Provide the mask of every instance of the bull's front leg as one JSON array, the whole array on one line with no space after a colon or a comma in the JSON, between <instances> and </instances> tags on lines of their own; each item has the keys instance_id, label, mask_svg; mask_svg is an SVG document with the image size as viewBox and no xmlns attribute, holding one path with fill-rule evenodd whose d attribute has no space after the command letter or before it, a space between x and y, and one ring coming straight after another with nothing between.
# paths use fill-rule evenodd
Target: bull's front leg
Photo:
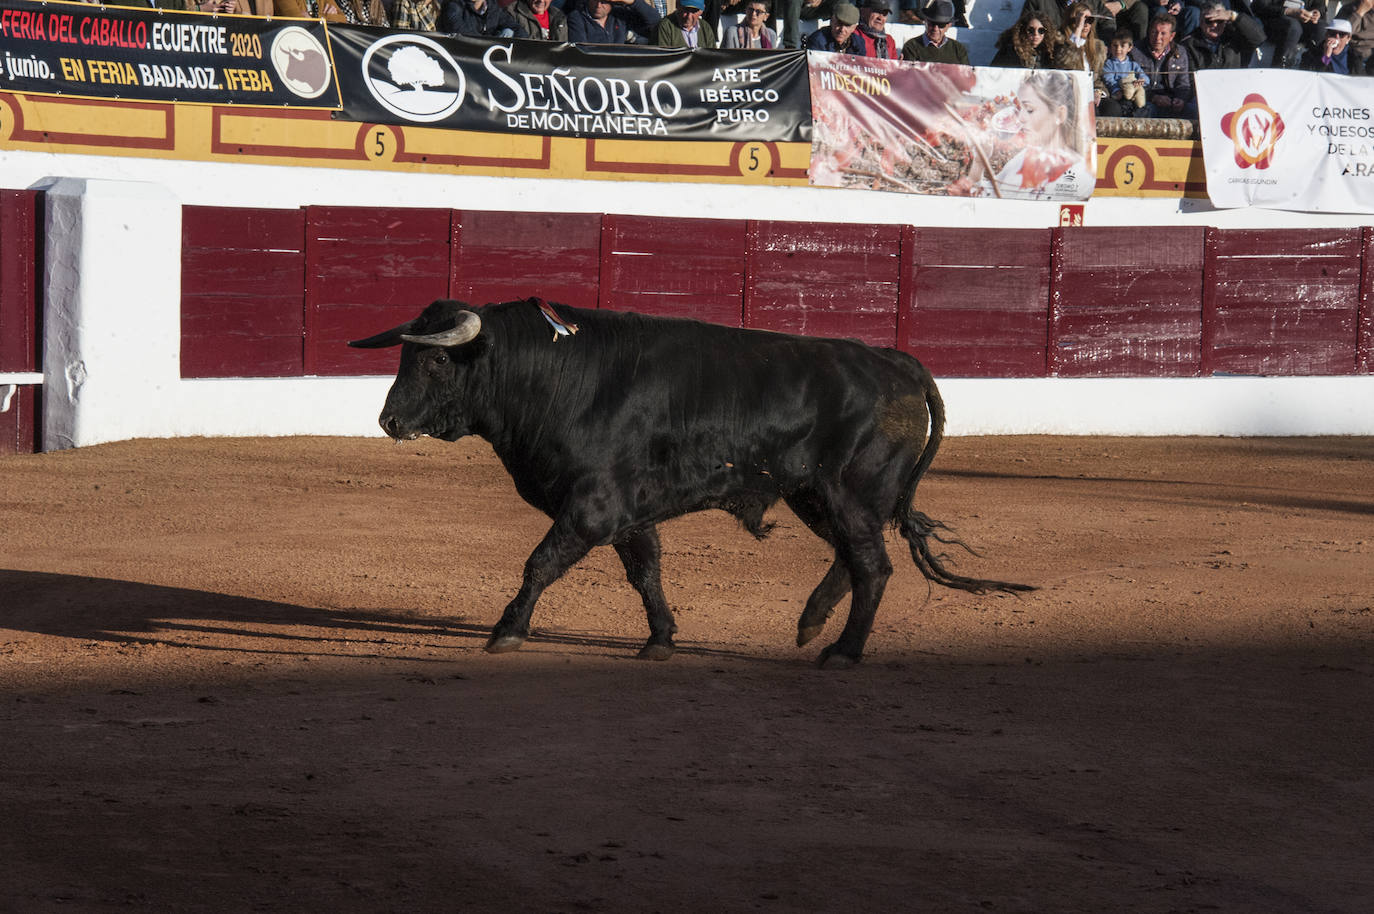
<instances>
[{"instance_id":1,"label":"bull's front leg","mask_svg":"<svg viewBox=\"0 0 1374 914\"><path fill-rule=\"evenodd\" d=\"M529 624L534 606L544 590L587 554L591 547L587 540L572 529L570 525L558 520L532 552L525 564L522 586L495 626L484 650L491 653L503 653L520 649L529 634Z\"/></svg>"}]
</instances>

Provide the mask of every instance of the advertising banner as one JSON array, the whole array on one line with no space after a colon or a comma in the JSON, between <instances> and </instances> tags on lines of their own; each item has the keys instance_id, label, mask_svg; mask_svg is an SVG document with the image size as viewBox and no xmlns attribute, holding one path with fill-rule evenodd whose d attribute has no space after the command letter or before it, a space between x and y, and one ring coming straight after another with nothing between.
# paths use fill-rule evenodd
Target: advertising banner
<instances>
[{"instance_id":1,"label":"advertising banner","mask_svg":"<svg viewBox=\"0 0 1374 914\"><path fill-rule=\"evenodd\" d=\"M1010 199L1081 201L1091 196L1096 174L1095 122L1091 84L1086 73L1069 71L1036 71L903 62L814 52L808 53L813 122L811 184L938 195L981 196Z\"/></svg>"},{"instance_id":2,"label":"advertising banner","mask_svg":"<svg viewBox=\"0 0 1374 914\"><path fill-rule=\"evenodd\" d=\"M493 40L342 26L330 26L343 94L343 118L354 121L534 135L629 139L804 142L810 139L810 109L807 97L806 57L802 52L670 51L637 46L596 48L518 39Z\"/></svg>"},{"instance_id":3,"label":"advertising banner","mask_svg":"<svg viewBox=\"0 0 1374 914\"><path fill-rule=\"evenodd\" d=\"M159 11L58 2L40 3L8 0L0 13L0 91L165 102L184 102L338 109L340 100L323 24L314 20L290 20Z\"/></svg>"},{"instance_id":4,"label":"advertising banner","mask_svg":"<svg viewBox=\"0 0 1374 914\"><path fill-rule=\"evenodd\" d=\"M1299 211L1343 213L1374 213L1374 103L1367 79L1291 70L1205 70L1196 74L1206 184L1212 204L1220 208L1256 206Z\"/></svg>"}]
</instances>

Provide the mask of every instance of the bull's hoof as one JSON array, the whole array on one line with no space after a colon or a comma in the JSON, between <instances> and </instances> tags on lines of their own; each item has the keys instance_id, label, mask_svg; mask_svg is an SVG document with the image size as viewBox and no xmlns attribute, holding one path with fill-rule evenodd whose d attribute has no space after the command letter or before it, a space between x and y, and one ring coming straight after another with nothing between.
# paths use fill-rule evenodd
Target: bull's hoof
<instances>
[{"instance_id":1,"label":"bull's hoof","mask_svg":"<svg viewBox=\"0 0 1374 914\"><path fill-rule=\"evenodd\" d=\"M658 643L652 642L647 644L637 653L637 658L641 660L663 661L668 659L675 653L675 646L671 644Z\"/></svg>"},{"instance_id":2,"label":"bull's hoof","mask_svg":"<svg viewBox=\"0 0 1374 914\"><path fill-rule=\"evenodd\" d=\"M858 663L858 659L834 651L829 647L817 658L817 665L821 668L827 670L844 670L851 669Z\"/></svg>"},{"instance_id":3,"label":"bull's hoof","mask_svg":"<svg viewBox=\"0 0 1374 914\"><path fill-rule=\"evenodd\" d=\"M523 644L526 638L516 635L493 635L485 647L486 652L495 654L512 652L518 650Z\"/></svg>"},{"instance_id":4,"label":"bull's hoof","mask_svg":"<svg viewBox=\"0 0 1374 914\"><path fill-rule=\"evenodd\" d=\"M796 642L798 647L804 646L815 638L823 631L824 624L800 627L799 625Z\"/></svg>"}]
</instances>

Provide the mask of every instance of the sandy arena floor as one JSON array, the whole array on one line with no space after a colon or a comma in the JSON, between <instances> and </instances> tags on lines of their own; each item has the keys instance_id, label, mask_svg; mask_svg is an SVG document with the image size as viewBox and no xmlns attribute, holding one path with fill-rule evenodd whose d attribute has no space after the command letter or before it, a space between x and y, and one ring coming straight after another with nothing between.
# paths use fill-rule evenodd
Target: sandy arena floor
<instances>
[{"instance_id":1,"label":"sandy arena floor","mask_svg":"<svg viewBox=\"0 0 1374 914\"><path fill-rule=\"evenodd\" d=\"M899 541L889 542L896 567L863 665L837 674L810 665L824 640L796 649L795 620L830 556L785 510L771 539L758 543L718 511L663 527L665 586L678 616L680 652L665 664L632 659L648 629L612 550L597 550L543 597L524 651L493 657L480 650L546 520L520 501L486 444L337 439L138 441L0 462L0 911L350 912L1105 911L1370 912L1374 897L1374 439L1146 440L1026 438L949 439L917 502L982 553L958 558L961 571L1040 585L1024 598L928 590Z\"/></svg>"}]
</instances>

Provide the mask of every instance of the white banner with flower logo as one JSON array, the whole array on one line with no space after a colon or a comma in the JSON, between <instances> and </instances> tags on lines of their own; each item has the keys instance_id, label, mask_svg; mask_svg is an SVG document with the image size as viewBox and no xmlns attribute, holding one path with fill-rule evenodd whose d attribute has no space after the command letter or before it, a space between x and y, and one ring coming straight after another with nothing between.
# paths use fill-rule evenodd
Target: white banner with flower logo
<instances>
[{"instance_id":1,"label":"white banner with flower logo","mask_svg":"<svg viewBox=\"0 0 1374 914\"><path fill-rule=\"evenodd\" d=\"M808 58L813 124L810 180L812 184L928 194L1078 202L1091 196L1096 176L1095 123L1090 79L1085 72L1021 70L903 62L810 51Z\"/></svg>"},{"instance_id":2,"label":"white banner with flower logo","mask_svg":"<svg viewBox=\"0 0 1374 914\"><path fill-rule=\"evenodd\" d=\"M1369 79L1291 70L1205 70L1196 74L1206 181L1211 202L1219 208L1255 206L1298 211L1344 213L1374 213L1374 97Z\"/></svg>"}]
</instances>

